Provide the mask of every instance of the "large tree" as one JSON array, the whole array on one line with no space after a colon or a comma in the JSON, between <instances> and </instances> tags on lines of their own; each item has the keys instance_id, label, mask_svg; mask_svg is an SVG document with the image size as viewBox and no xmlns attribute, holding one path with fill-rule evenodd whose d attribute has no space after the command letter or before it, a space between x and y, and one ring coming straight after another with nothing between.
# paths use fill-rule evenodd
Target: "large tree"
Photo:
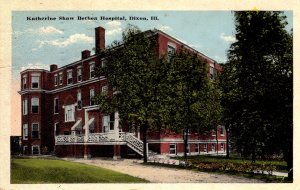
<instances>
[{"instance_id":1,"label":"large tree","mask_svg":"<svg viewBox=\"0 0 300 190\"><path fill-rule=\"evenodd\" d=\"M249 11L247 12L235 12L236 42L231 45L228 55L228 62L224 68L223 74L221 78L221 84L223 91L224 120L226 124L230 129L231 139L234 143L236 150L245 156L252 155L253 162L259 156L263 157L267 155L283 153L284 157L288 164L288 168L291 169L293 165L293 151L292 142L293 136L292 111L292 35L285 30L286 22L285 17L282 12L277 12Z\"/></svg>"}]
</instances>

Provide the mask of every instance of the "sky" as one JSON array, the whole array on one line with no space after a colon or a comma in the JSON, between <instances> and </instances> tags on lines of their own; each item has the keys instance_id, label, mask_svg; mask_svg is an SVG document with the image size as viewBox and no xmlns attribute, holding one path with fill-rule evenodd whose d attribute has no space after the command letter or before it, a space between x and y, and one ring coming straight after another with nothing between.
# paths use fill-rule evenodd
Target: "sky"
<instances>
[{"instance_id":1,"label":"sky","mask_svg":"<svg viewBox=\"0 0 300 190\"><path fill-rule=\"evenodd\" d=\"M106 45L110 45L115 40L121 40L122 31L130 24L137 26L143 31L156 28L165 32L220 63L226 62L226 53L231 43L235 41L235 37L234 17L232 11L85 11L13 11L12 16L12 95L15 101L12 111L14 113L20 112L20 95L17 94L20 84L20 72L28 68L40 68L49 70L49 65L56 63L59 67L80 60L82 50L93 50L94 46L94 28L100 26L106 28ZM20 134L20 116L13 117L13 125L12 134ZM288 24L286 28L289 32L293 26L293 11L286 11L287 20ZM124 17L128 20L100 20L101 16L110 17ZM77 16L84 17L96 17L98 20L78 20ZM55 20L32 20L36 17L49 17L57 19ZM136 17L145 17L149 20L129 20L129 16ZM151 20L151 16L156 16L159 20ZM74 20L65 20L73 16Z\"/></svg>"}]
</instances>

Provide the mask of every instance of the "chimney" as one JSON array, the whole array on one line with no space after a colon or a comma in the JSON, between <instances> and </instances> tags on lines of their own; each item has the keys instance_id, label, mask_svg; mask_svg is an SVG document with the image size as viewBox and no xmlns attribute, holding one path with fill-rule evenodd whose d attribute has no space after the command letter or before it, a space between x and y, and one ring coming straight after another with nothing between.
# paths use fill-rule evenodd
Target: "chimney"
<instances>
[{"instance_id":1,"label":"chimney","mask_svg":"<svg viewBox=\"0 0 300 190\"><path fill-rule=\"evenodd\" d=\"M85 59L89 57L91 52L89 50L85 50L81 52L81 55L82 59Z\"/></svg>"},{"instance_id":2,"label":"chimney","mask_svg":"<svg viewBox=\"0 0 300 190\"><path fill-rule=\"evenodd\" d=\"M57 70L57 65L56 64L52 64L51 66L50 64L50 72Z\"/></svg>"},{"instance_id":3,"label":"chimney","mask_svg":"<svg viewBox=\"0 0 300 190\"><path fill-rule=\"evenodd\" d=\"M99 27L95 28L95 46L96 50L95 51L97 55L100 51L100 50L105 48L105 29L102 27Z\"/></svg>"}]
</instances>

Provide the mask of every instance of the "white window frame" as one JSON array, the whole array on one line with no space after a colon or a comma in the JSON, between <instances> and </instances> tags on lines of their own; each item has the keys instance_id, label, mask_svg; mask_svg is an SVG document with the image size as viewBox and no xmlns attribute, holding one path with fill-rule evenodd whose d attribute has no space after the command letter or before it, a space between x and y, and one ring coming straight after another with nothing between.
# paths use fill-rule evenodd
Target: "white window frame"
<instances>
[{"instance_id":1,"label":"white window frame","mask_svg":"<svg viewBox=\"0 0 300 190\"><path fill-rule=\"evenodd\" d=\"M110 115L104 115L102 118L102 130L105 134L106 133L110 131Z\"/></svg>"},{"instance_id":2,"label":"white window frame","mask_svg":"<svg viewBox=\"0 0 300 190\"><path fill-rule=\"evenodd\" d=\"M73 74L72 70L68 70L67 73L67 85L73 84Z\"/></svg>"},{"instance_id":3,"label":"white window frame","mask_svg":"<svg viewBox=\"0 0 300 190\"><path fill-rule=\"evenodd\" d=\"M23 137L23 140L28 140L28 124L26 123L22 125L24 126L21 128L23 128L22 131L23 135L22 133Z\"/></svg>"},{"instance_id":4,"label":"white window frame","mask_svg":"<svg viewBox=\"0 0 300 190\"><path fill-rule=\"evenodd\" d=\"M107 60L103 59L101 61L101 67L104 68L106 66Z\"/></svg>"},{"instance_id":5,"label":"white window frame","mask_svg":"<svg viewBox=\"0 0 300 190\"><path fill-rule=\"evenodd\" d=\"M95 105L95 101L93 100L95 96L95 89L93 88L91 88L89 93L90 101L90 106L93 105Z\"/></svg>"},{"instance_id":6,"label":"white window frame","mask_svg":"<svg viewBox=\"0 0 300 190\"><path fill-rule=\"evenodd\" d=\"M220 145L220 149L221 151L225 151L225 147L224 149L225 145L226 144L222 143Z\"/></svg>"},{"instance_id":7,"label":"white window frame","mask_svg":"<svg viewBox=\"0 0 300 190\"><path fill-rule=\"evenodd\" d=\"M213 129L211 131L211 136L216 136L216 131L217 130Z\"/></svg>"},{"instance_id":8,"label":"white window frame","mask_svg":"<svg viewBox=\"0 0 300 190\"><path fill-rule=\"evenodd\" d=\"M28 76L24 75L22 77L22 88L25 89L27 88L27 77Z\"/></svg>"},{"instance_id":9,"label":"white window frame","mask_svg":"<svg viewBox=\"0 0 300 190\"><path fill-rule=\"evenodd\" d=\"M90 79L95 78L95 62L91 62L89 65L89 66L90 72L89 70L90 75ZM93 72L93 77L92 75Z\"/></svg>"},{"instance_id":10,"label":"white window frame","mask_svg":"<svg viewBox=\"0 0 300 190\"><path fill-rule=\"evenodd\" d=\"M82 80L82 66L78 66L77 69L77 82L81 82ZM79 78L80 75L80 80ZM80 72L79 73L79 71L80 71Z\"/></svg>"},{"instance_id":11,"label":"white window frame","mask_svg":"<svg viewBox=\"0 0 300 190\"><path fill-rule=\"evenodd\" d=\"M40 73L32 73L31 76L31 88L34 89L39 89L40 87ZM35 83L37 83L37 87L33 87L34 82ZM34 81L34 79L37 79L37 81Z\"/></svg>"},{"instance_id":12,"label":"white window frame","mask_svg":"<svg viewBox=\"0 0 300 190\"><path fill-rule=\"evenodd\" d=\"M204 147L203 148L204 152L208 152L208 143L204 143Z\"/></svg>"},{"instance_id":13,"label":"white window frame","mask_svg":"<svg viewBox=\"0 0 300 190\"><path fill-rule=\"evenodd\" d=\"M75 107L73 103L72 105L70 105L64 106L65 112L65 122L74 122L75 120Z\"/></svg>"},{"instance_id":14,"label":"white window frame","mask_svg":"<svg viewBox=\"0 0 300 190\"><path fill-rule=\"evenodd\" d=\"M59 74L59 85L63 85L63 73L61 71Z\"/></svg>"},{"instance_id":15,"label":"white window frame","mask_svg":"<svg viewBox=\"0 0 300 190\"><path fill-rule=\"evenodd\" d=\"M215 143L211 143L211 152L216 152L216 144Z\"/></svg>"},{"instance_id":16,"label":"white window frame","mask_svg":"<svg viewBox=\"0 0 300 190\"><path fill-rule=\"evenodd\" d=\"M37 114L38 112L39 114L39 108L40 110L39 106L40 108L39 103L40 105L39 98L40 97L32 97L31 100L31 113ZM37 112L33 112L33 106L37 106ZM33 103L36 103L34 100L36 100L37 99L37 105Z\"/></svg>"},{"instance_id":17,"label":"white window frame","mask_svg":"<svg viewBox=\"0 0 300 190\"><path fill-rule=\"evenodd\" d=\"M109 93L108 92L108 85L103 85L105 86L102 86L101 92L105 94Z\"/></svg>"},{"instance_id":18,"label":"white window frame","mask_svg":"<svg viewBox=\"0 0 300 190\"><path fill-rule=\"evenodd\" d=\"M54 99L54 111L53 109L54 113L54 114L58 114L59 112L59 99L60 98L56 97ZM56 99L57 101L57 106L56 103ZM57 113L56 110L56 106L57 108Z\"/></svg>"},{"instance_id":19,"label":"white window frame","mask_svg":"<svg viewBox=\"0 0 300 190\"><path fill-rule=\"evenodd\" d=\"M22 115L27 115L28 113L28 99L26 98L22 100Z\"/></svg>"},{"instance_id":20,"label":"white window frame","mask_svg":"<svg viewBox=\"0 0 300 190\"><path fill-rule=\"evenodd\" d=\"M58 73L54 74L54 86L57 86L58 84L58 74L56 74Z\"/></svg>"},{"instance_id":21,"label":"white window frame","mask_svg":"<svg viewBox=\"0 0 300 190\"><path fill-rule=\"evenodd\" d=\"M39 123L32 123L31 128L31 139L40 139L40 128ZM33 138L33 131L37 131L35 130L33 130L34 125L37 125L37 130L38 128L37 132L38 130L38 134L37 138Z\"/></svg>"},{"instance_id":22,"label":"white window frame","mask_svg":"<svg viewBox=\"0 0 300 190\"><path fill-rule=\"evenodd\" d=\"M176 143L171 143L169 144L169 153L170 155L176 155L177 154L177 146ZM174 148L171 148L171 145L174 145ZM174 153L172 153L174 151ZM172 152L171 152L172 151Z\"/></svg>"},{"instance_id":23,"label":"white window frame","mask_svg":"<svg viewBox=\"0 0 300 190\"><path fill-rule=\"evenodd\" d=\"M220 126L220 136L224 136L225 134L225 127L224 126Z\"/></svg>"},{"instance_id":24,"label":"white window frame","mask_svg":"<svg viewBox=\"0 0 300 190\"><path fill-rule=\"evenodd\" d=\"M40 153L40 146L38 145L33 145L32 148L32 155L39 155ZM33 150L36 146L38 149L38 154L33 154Z\"/></svg>"},{"instance_id":25,"label":"white window frame","mask_svg":"<svg viewBox=\"0 0 300 190\"><path fill-rule=\"evenodd\" d=\"M176 52L176 44L169 42L168 41L167 48L167 59L169 62L171 58Z\"/></svg>"},{"instance_id":26,"label":"white window frame","mask_svg":"<svg viewBox=\"0 0 300 190\"><path fill-rule=\"evenodd\" d=\"M77 109L80 110L81 110L83 106L82 103L82 94L80 90L78 90L77 93Z\"/></svg>"}]
</instances>

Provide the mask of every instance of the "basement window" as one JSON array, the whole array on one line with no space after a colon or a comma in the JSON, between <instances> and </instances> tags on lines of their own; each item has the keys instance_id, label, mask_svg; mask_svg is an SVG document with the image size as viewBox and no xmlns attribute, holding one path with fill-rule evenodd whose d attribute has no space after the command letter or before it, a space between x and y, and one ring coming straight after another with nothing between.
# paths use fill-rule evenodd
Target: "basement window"
<instances>
[{"instance_id":1,"label":"basement window","mask_svg":"<svg viewBox=\"0 0 300 190\"><path fill-rule=\"evenodd\" d=\"M169 154L174 155L176 154L176 144L170 144L169 147Z\"/></svg>"},{"instance_id":2,"label":"basement window","mask_svg":"<svg viewBox=\"0 0 300 190\"><path fill-rule=\"evenodd\" d=\"M40 150L39 146L35 145L33 146L32 147L32 154L35 155L36 155L40 154Z\"/></svg>"}]
</instances>

